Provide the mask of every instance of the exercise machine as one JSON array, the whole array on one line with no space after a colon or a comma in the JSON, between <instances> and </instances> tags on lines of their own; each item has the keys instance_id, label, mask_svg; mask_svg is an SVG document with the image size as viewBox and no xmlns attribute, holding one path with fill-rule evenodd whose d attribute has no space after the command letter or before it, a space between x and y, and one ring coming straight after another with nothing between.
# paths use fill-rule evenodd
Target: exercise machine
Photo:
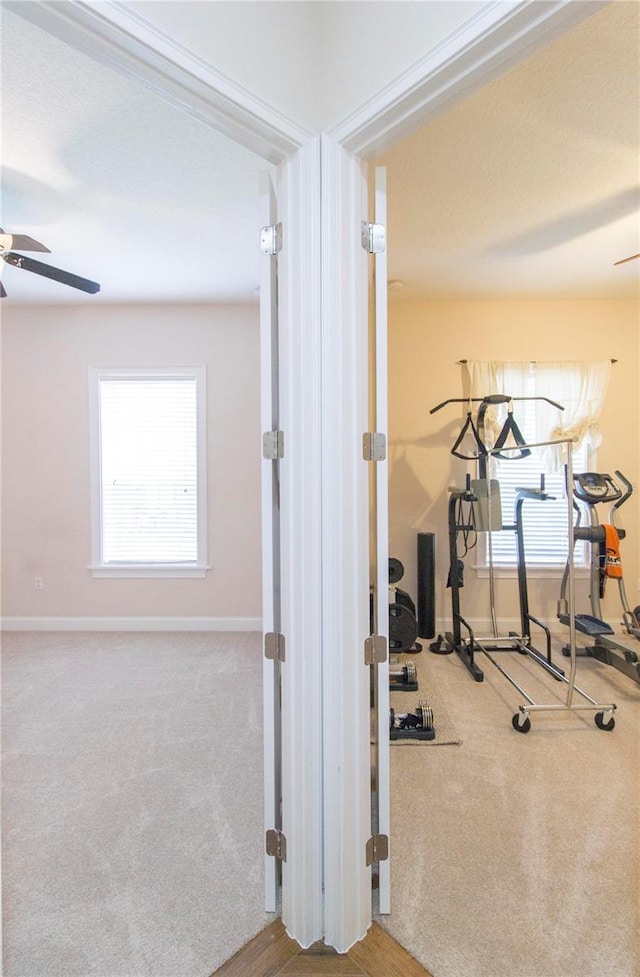
<instances>
[{"instance_id":1,"label":"exercise machine","mask_svg":"<svg viewBox=\"0 0 640 977\"><path fill-rule=\"evenodd\" d=\"M481 652L526 700L512 717L513 729L526 734L531 728L531 714L544 711L593 711L595 724L600 729L610 731L615 727L615 703L599 703L576 685L576 640L573 506L570 487L573 483L572 438L526 443L513 420L513 399L543 399L562 410L562 406L544 398L511 398L504 395L492 395L480 399L478 423L474 426L470 400L465 424L452 450L457 457L477 459L480 477L474 485L468 474L465 490L450 489L449 517L450 567L448 584L452 592L453 632L433 644L431 650L441 654L456 651L477 682L483 680L483 674L475 662L475 652ZM534 499L543 502L547 497L542 479L540 489L520 489L517 495L515 509L515 526L503 527L497 507L493 506L494 488L488 474L488 460L491 456L508 457L515 450L521 455L549 445L562 445L566 450L565 483L567 487L568 583L567 618L571 664L569 677L551 661L550 630L529 613L528 605L522 512L524 501ZM465 541L465 554L474 544L477 531L488 531L488 539L491 613L494 633L487 638L478 638L460 612L461 563L458 553L458 538L461 533ZM496 623L491 536L497 521L499 529L508 528L516 531L518 559L518 582L520 597L521 633L500 638ZM564 703L537 703L497 661L491 651L515 650L532 658L556 679L568 685ZM486 446L482 422L487 405L509 402L508 419L491 449ZM543 656L533 647L529 633L531 622L541 625L546 634L547 654ZM467 430L471 430L477 449L471 457L459 451ZM431 414L451 402L466 403L465 399L445 402L432 409ZM574 702L575 693L584 701ZM462 636L463 626L467 636Z\"/></svg>"},{"instance_id":2,"label":"exercise machine","mask_svg":"<svg viewBox=\"0 0 640 977\"><path fill-rule=\"evenodd\" d=\"M640 660L636 651L619 642L612 627L603 620L601 605L608 580L616 580L622 612L622 627L628 636L640 640L640 606L632 610L629 605L624 582L622 561L619 554L619 542L626 537L625 530L616 525L617 513L633 494L633 486L621 472L616 470L613 477L607 473L589 472L573 474L574 508L577 514L573 537L588 543L590 550L590 614L575 614L577 631L594 642L576 649L578 656L588 656L613 667L640 684ZM563 576L558 604L558 619L567 624L568 609L566 595L568 576L568 565ZM597 506L609 504L608 523L600 523ZM582 512L579 503L583 503L589 514L589 525L581 525ZM569 654L566 646L562 653Z\"/></svg>"},{"instance_id":3,"label":"exercise machine","mask_svg":"<svg viewBox=\"0 0 640 977\"><path fill-rule=\"evenodd\" d=\"M544 478L538 489L522 488L517 491L513 524L502 524L499 481L488 477L488 459L492 456L507 458L515 451L518 457L525 457L531 454L531 446L526 445L513 414L513 400L546 398L512 398L505 395L491 395L473 400L479 403L476 425L473 421L471 403L464 400L448 400L432 409L431 414L450 403L468 403L467 418L452 450L454 456L478 462L478 478L473 480L468 473L464 490L451 487L448 511L448 527L450 566L447 587L451 589L452 631L439 636L429 649L435 653L446 654L456 651L475 681L482 682L485 674L476 661L476 651L488 655L492 651L516 651L529 656L559 680L564 672L552 661L550 629L529 611L523 520L523 504L529 500L543 502L553 497L544 491ZM495 579L492 544L492 532L510 531L516 534L517 572L521 630L501 637L498 627L495 603ZM464 557L476 545L478 532L488 532L489 602L493 634L479 638L461 612L461 590L464 585ZM487 407L500 404L508 404L507 417L492 449L486 448L484 424ZM545 646L544 653L536 648L531 638L532 624L542 629ZM474 440L476 450L472 455L462 453L461 446L469 430ZM548 400L561 410L561 405Z\"/></svg>"}]
</instances>

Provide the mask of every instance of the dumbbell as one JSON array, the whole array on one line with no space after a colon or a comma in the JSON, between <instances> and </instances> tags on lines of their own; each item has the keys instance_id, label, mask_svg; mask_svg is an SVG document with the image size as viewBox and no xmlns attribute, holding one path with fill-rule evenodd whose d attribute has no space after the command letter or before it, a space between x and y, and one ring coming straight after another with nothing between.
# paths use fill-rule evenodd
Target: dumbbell
<instances>
[{"instance_id":1,"label":"dumbbell","mask_svg":"<svg viewBox=\"0 0 640 977\"><path fill-rule=\"evenodd\" d=\"M390 689L394 691L418 691L417 670L414 662L408 662L407 664L389 669Z\"/></svg>"},{"instance_id":2,"label":"dumbbell","mask_svg":"<svg viewBox=\"0 0 640 977\"><path fill-rule=\"evenodd\" d=\"M390 735L392 739L408 738L421 739L433 739L435 734L432 708L422 699L418 704L414 713L396 713L394 709L390 708Z\"/></svg>"}]
</instances>

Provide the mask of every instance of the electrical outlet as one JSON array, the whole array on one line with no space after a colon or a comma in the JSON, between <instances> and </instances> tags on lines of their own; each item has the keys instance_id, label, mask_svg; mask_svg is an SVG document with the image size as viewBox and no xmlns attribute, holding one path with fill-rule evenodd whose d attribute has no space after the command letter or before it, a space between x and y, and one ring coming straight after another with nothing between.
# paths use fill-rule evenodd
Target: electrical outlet
<instances>
[{"instance_id":1,"label":"electrical outlet","mask_svg":"<svg viewBox=\"0 0 640 977\"><path fill-rule=\"evenodd\" d=\"M43 589L43 578L41 577L35 577L34 580L34 589L37 591L42 591Z\"/></svg>"}]
</instances>

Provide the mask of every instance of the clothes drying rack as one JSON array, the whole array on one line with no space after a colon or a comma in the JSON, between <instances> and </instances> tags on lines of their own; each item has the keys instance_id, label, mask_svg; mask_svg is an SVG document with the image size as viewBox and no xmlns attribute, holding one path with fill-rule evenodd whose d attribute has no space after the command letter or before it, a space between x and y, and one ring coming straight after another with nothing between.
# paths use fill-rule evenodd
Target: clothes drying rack
<instances>
[{"instance_id":1,"label":"clothes drying rack","mask_svg":"<svg viewBox=\"0 0 640 977\"><path fill-rule=\"evenodd\" d=\"M577 653L575 607L575 578L574 547L575 543L571 486L573 485L573 473L572 446L576 439L561 439L561 440L526 443L529 449L544 447L554 445L567 445L566 482L567 486L568 530L568 613L570 669L569 676L561 675L554 676L567 684L565 703L537 703L529 694L493 657L476 639L477 646L525 699L526 703L520 705L512 718L512 725L517 732L526 733L531 729L531 714L543 712L562 712L593 711L596 727L609 732L615 725L614 714L617 708L615 703L599 703L576 685ZM517 450L517 446L507 448L503 446L498 451ZM576 693L583 701L575 702L574 697ZM494 450L487 449L489 454L498 453Z\"/></svg>"}]
</instances>

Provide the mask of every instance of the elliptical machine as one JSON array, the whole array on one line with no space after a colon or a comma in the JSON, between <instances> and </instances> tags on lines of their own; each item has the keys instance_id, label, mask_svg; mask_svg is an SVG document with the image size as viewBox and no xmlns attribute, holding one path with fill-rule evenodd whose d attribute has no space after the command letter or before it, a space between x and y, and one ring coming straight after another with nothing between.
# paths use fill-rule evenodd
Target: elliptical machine
<instances>
[{"instance_id":1,"label":"elliptical machine","mask_svg":"<svg viewBox=\"0 0 640 977\"><path fill-rule=\"evenodd\" d=\"M633 494L633 486L620 471L616 470L613 477L605 473L590 472L574 474L574 505L577 515L573 539L588 541L590 548L590 614L575 614L575 630L593 639L593 644L578 648L576 654L591 657L613 667L640 684L640 661L637 653L611 637L615 633L612 627L602 619L601 600L604 596L607 581L610 577L617 580L622 611L622 625L627 635L640 640L640 605L633 610L629 606L624 583L622 564L617 547L618 541L625 538L625 530L616 526L616 513ZM563 576L558 604L558 619L566 625L568 618L568 603L566 599L568 576L568 564ZM600 523L597 511L597 505L610 503L608 524ZM588 508L590 525L580 526L581 512L578 502L584 503ZM562 654L569 655L569 650L565 647Z\"/></svg>"}]
</instances>

